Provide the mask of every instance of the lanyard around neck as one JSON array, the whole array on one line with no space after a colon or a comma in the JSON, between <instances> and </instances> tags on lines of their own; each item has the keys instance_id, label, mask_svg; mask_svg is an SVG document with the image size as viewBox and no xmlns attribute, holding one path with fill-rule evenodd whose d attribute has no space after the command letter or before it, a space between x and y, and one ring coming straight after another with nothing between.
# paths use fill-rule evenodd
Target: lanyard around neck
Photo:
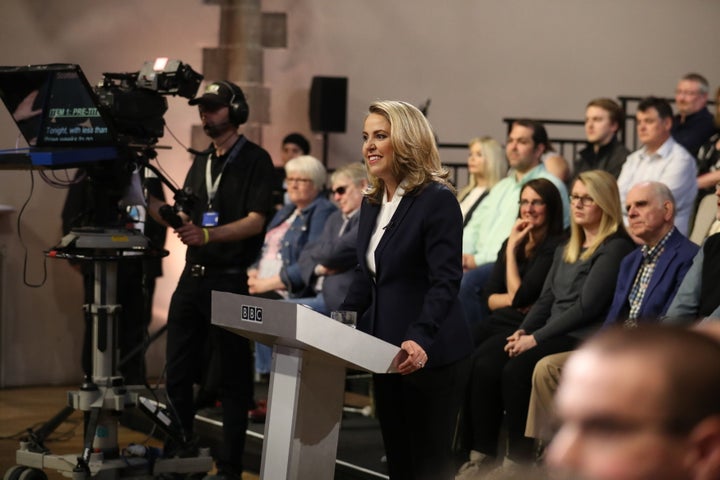
<instances>
[{"instance_id":1,"label":"lanyard around neck","mask_svg":"<svg viewBox=\"0 0 720 480\"><path fill-rule=\"evenodd\" d=\"M221 178L227 165L228 164L235 160L235 159L246 142L246 139L243 135L235 144L229 153L222 165L221 170L213 182L212 177L212 155L208 156L206 163L206 188L208 196L208 208L212 207L213 201L220 183Z\"/></svg>"}]
</instances>

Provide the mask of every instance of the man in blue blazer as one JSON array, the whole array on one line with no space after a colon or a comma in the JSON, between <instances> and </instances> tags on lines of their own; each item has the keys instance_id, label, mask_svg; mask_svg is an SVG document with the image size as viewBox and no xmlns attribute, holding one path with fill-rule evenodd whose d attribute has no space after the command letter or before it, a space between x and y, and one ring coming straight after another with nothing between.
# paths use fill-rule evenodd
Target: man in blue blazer
<instances>
[{"instance_id":1,"label":"man in blue blazer","mask_svg":"<svg viewBox=\"0 0 720 480\"><path fill-rule=\"evenodd\" d=\"M614 297L605 325L623 322L628 326L633 326L640 322L649 321L656 322L667 310L692 262L699 247L684 236L674 227L675 201L668 187L660 182L644 182L635 185L628 193L626 203L628 214L628 227L631 234L642 245L622 260Z\"/></svg>"}]
</instances>

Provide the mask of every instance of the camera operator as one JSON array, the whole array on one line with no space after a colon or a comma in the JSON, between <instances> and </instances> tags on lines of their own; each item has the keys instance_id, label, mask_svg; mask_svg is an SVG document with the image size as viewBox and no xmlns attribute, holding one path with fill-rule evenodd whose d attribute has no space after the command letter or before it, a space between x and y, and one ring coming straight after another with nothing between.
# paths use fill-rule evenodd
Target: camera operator
<instances>
[{"instance_id":1,"label":"camera operator","mask_svg":"<svg viewBox=\"0 0 720 480\"><path fill-rule=\"evenodd\" d=\"M201 375L205 343L209 336L212 348L220 357L224 440L220 452L214 452L219 478L239 480L242 474L242 461L247 423L247 412L251 408L253 395L252 359L248 340L211 324L211 290L247 294L247 269L260 253L267 214L272 211L271 190L273 167L269 154L262 148L246 139L237 128L248 120L248 106L241 88L229 82L221 81L208 85L202 96L190 100L189 105L197 105L204 131L212 141L210 148L196 156L184 184L199 198L191 211L180 212L181 225L172 220L176 234L187 247L186 264L172 298L168 314L167 363L167 393L187 437L192 434L194 417L193 384ZM159 219L162 202L152 199L150 212ZM166 449L172 454L172 445L166 445Z\"/></svg>"}]
</instances>

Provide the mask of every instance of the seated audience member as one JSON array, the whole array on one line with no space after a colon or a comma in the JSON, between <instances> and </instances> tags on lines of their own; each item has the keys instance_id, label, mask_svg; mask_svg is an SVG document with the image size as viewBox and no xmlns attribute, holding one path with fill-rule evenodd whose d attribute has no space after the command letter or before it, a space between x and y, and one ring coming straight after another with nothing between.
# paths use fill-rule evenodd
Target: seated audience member
<instances>
[{"instance_id":1,"label":"seated audience member","mask_svg":"<svg viewBox=\"0 0 720 480\"><path fill-rule=\"evenodd\" d=\"M675 480L680 479L711 480L720 478L720 347L717 341L699 332L656 325L643 325L635 329L610 328L592 338L570 356L555 400L559 429L548 449L546 460L552 478L607 480Z\"/></svg>"},{"instance_id":2,"label":"seated audience member","mask_svg":"<svg viewBox=\"0 0 720 480\"><path fill-rule=\"evenodd\" d=\"M457 197L460 204L465 226L469 221L478 205L489 193L490 189L507 174L507 163L500 144L495 140L489 137L473 138L469 143L468 168L468 185L459 191Z\"/></svg>"},{"instance_id":3,"label":"seated audience member","mask_svg":"<svg viewBox=\"0 0 720 480\"><path fill-rule=\"evenodd\" d=\"M663 320L666 323L685 324L705 319L720 319L720 266L720 232L708 237L694 258L693 263L684 278ZM718 206L717 219L720 220L720 183L715 190L718 198Z\"/></svg>"},{"instance_id":4,"label":"seated audience member","mask_svg":"<svg viewBox=\"0 0 720 480\"><path fill-rule=\"evenodd\" d=\"M580 341L595 331L604 319L612 299L612 291L606 287L615 283L622 258L635 247L624 229L616 181L608 172L595 170L581 173L572 188L571 236L564 248L558 248L541 294L513 335L498 334L490 337L475 349L469 390L471 410L469 414L472 437L470 460L461 469L459 479L478 478L497 455L498 438L504 410L507 422L508 440L502 468L507 475L520 464L533 460L533 440L524 437L533 370L537 361L547 355L575 349Z\"/></svg>"},{"instance_id":5,"label":"seated audience member","mask_svg":"<svg viewBox=\"0 0 720 480\"><path fill-rule=\"evenodd\" d=\"M620 143L617 138L617 132L625 122L625 116L620 104L608 98L598 98L590 101L586 107L585 116L585 132L588 146L580 151L574 163L574 174L577 175L585 171L597 169L607 171L617 179L620 174L622 167L630 153L624 144Z\"/></svg>"},{"instance_id":6,"label":"seated audience member","mask_svg":"<svg viewBox=\"0 0 720 480\"><path fill-rule=\"evenodd\" d=\"M665 185L657 182L643 182L633 187L628 194L626 209L629 217L629 232L643 243L622 260L613 300L605 322L605 327L618 323L630 327L636 326L641 322L657 322L666 312L692 262L699 247L681 234L674 226L674 200L670 191ZM549 441L549 422L551 418L553 396L557 388L563 366L569 355L567 352L548 356L538 362L533 373L532 387L525 436Z\"/></svg>"},{"instance_id":7,"label":"seated audience member","mask_svg":"<svg viewBox=\"0 0 720 480\"><path fill-rule=\"evenodd\" d=\"M695 157L699 149L715 131L715 127L712 114L707 110L707 103L709 91L708 81L701 75L696 73L689 73L682 77L678 82L675 93L675 105L678 113L673 117L671 136Z\"/></svg>"},{"instance_id":8,"label":"seated audience member","mask_svg":"<svg viewBox=\"0 0 720 480\"><path fill-rule=\"evenodd\" d=\"M628 194L626 204L630 233L643 244L626 257L621 264L613 301L605 325L623 322L625 326L637 326L638 322L649 321L656 322L660 316L665 314L693 260L699 248L674 228L675 204L672 193L666 185L658 182L643 182L633 187Z\"/></svg>"},{"instance_id":9,"label":"seated audience member","mask_svg":"<svg viewBox=\"0 0 720 480\"><path fill-rule=\"evenodd\" d=\"M647 97L639 103L636 116L638 138L644 146L631 154L623 166L618 181L621 203L625 204L628 191L637 183L643 181L658 181L668 186L672 192L677 206L675 225L684 236L689 233L689 224L695 203L697 188L696 174L697 170L695 160L691 154L671 137L670 132L672 125L672 111L670 105L665 100L652 97Z\"/></svg>"},{"instance_id":10,"label":"seated audience member","mask_svg":"<svg viewBox=\"0 0 720 480\"><path fill-rule=\"evenodd\" d=\"M557 188L548 179L541 178L528 181L520 192L519 214L507 240L503 243L484 292L490 315L487 319L473 319L472 325L476 342L498 332L509 335L517 329L529 309L538 297L551 264L555 249L565 238L563 224L562 202Z\"/></svg>"},{"instance_id":11,"label":"seated audience member","mask_svg":"<svg viewBox=\"0 0 720 480\"><path fill-rule=\"evenodd\" d=\"M572 168L572 164L556 151L548 139L545 141L545 149L543 154L541 157L541 161L549 172L564 183L569 181L573 173Z\"/></svg>"},{"instance_id":12,"label":"seated audience member","mask_svg":"<svg viewBox=\"0 0 720 480\"><path fill-rule=\"evenodd\" d=\"M464 272L459 295L468 320L472 323L474 318L480 318L483 314L484 304L482 292L490 275L500 247L509 234L517 216L517 204L521 187L528 181L535 178L546 178L554 184L560 193L563 204L564 226L567 226L568 211L567 190L563 182L548 172L540 160L547 142L547 132L541 124L530 120L519 120L513 123L506 147L506 153L510 167L513 169L509 175L496 184L486 198L477 208L463 231L463 266Z\"/></svg>"},{"instance_id":13,"label":"seated audience member","mask_svg":"<svg viewBox=\"0 0 720 480\"><path fill-rule=\"evenodd\" d=\"M716 184L720 182L720 88L717 89L716 96L716 111L714 119L715 132L699 150L697 155L698 165L698 198L700 199L706 195L713 194Z\"/></svg>"},{"instance_id":14,"label":"seated audience member","mask_svg":"<svg viewBox=\"0 0 720 480\"><path fill-rule=\"evenodd\" d=\"M261 255L257 262L248 272L248 289L250 294L277 299L305 296L310 290L303 280L298 260L305 245L319 237L327 219L337 208L321 194L324 188L326 176L326 169L319 160L310 156L300 156L289 161L285 166L287 176L286 180L290 202L277 212L267 227ZM267 374L270 370L271 348L256 343L255 357L256 361L255 367L258 374Z\"/></svg>"},{"instance_id":15,"label":"seated audience member","mask_svg":"<svg viewBox=\"0 0 720 480\"><path fill-rule=\"evenodd\" d=\"M337 310L345 297L353 277L353 269L357 263L356 243L359 214L364 189L368 186L366 169L362 163L357 162L345 166L335 171L331 177L332 197L340 209L330 215L320 236L304 248L298 260L304 283L314 287L315 296L291 299L291 301L305 305L328 316L332 310Z\"/></svg>"},{"instance_id":16,"label":"seated audience member","mask_svg":"<svg viewBox=\"0 0 720 480\"><path fill-rule=\"evenodd\" d=\"M292 133L283 138L281 151L280 164L274 170L272 190L273 202L277 210L281 209L285 205L290 201L287 193L287 186L285 182L285 166L289 160L296 158L302 155L310 155L310 144L304 136L298 133Z\"/></svg>"}]
</instances>

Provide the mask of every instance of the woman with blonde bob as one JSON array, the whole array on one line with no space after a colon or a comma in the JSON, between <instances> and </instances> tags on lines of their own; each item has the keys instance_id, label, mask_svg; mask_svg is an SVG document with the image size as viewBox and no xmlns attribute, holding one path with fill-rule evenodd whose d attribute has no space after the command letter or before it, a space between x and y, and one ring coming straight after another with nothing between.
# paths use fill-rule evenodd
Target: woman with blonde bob
<instances>
[{"instance_id":1,"label":"woman with blonde bob","mask_svg":"<svg viewBox=\"0 0 720 480\"><path fill-rule=\"evenodd\" d=\"M636 247L623 227L618 189L615 178L606 171L592 170L580 174L574 183L570 197L571 211L571 237L564 247L558 247L540 296L516 331L511 336L497 335L489 338L475 350L470 388L474 401L470 418L472 435L470 461L464 465L459 478L472 479L496 460L499 429L505 412L508 429L508 447L503 464L509 469L533 460L533 440L524 436L533 370L537 362L545 356L575 349L580 342L600 327L610 307L621 260Z\"/></svg>"},{"instance_id":2,"label":"woman with blonde bob","mask_svg":"<svg viewBox=\"0 0 720 480\"><path fill-rule=\"evenodd\" d=\"M362 149L370 184L361 207L357 238L358 268L341 310L357 311L358 329L400 347L392 368L396 373L374 374L374 390L376 406L387 457L390 479L414 479L445 480L453 477L452 446L456 421L469 371L472 346L470 331L457 297L461 277L462 215L456 198L446 179L447 172L441 165L432 129L422 113L412 105L397 101L373 102L364 123Z\"/></svg>"},{"instance_id":3,"label":"woman with blonde bob","mask_svg":"<svg viewBox=\"0 0 720 480\"><path fill-rule=\"evenodd\" d=\"M467 165L469 175L468 184L458 192L457 198L460 203L465 225L467 224L476 208L487 195L493 186L506 175L508 166L502 146L497 141L490 137L475 137L468 144L469 152Z\"/></svg>"}]
</instances>

